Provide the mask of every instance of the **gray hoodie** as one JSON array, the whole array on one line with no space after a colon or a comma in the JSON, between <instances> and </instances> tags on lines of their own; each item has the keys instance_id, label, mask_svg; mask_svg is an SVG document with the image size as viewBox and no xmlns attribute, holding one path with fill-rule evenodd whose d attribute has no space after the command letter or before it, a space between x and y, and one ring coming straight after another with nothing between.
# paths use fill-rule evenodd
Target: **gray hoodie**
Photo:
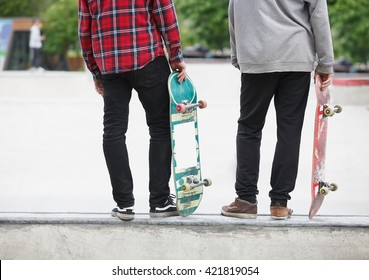
<instances>
[{"instance_id":1,"label":"gray hoodie","mask_svg":"<svg viewBox=\"0 0 369 280\"><path fill-rule=\"evenodd\" d=\"M229 26L232 55L232 64L243 72L248 73L285 72L290 71L295 72L310 72L314 70L314 62L318 64L316 70L321 73L333 73L333 64L334 60L332 42L326 0L229 0Z\"/></svg>"}]
</instances>

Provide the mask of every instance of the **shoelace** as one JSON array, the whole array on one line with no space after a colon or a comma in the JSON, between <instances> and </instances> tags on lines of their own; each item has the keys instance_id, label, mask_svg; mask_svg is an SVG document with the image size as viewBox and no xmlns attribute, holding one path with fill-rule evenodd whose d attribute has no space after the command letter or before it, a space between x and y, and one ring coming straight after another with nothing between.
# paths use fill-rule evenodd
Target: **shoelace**
<instances>
[{"instance_id":1,"label":"shoelace","mask_svg":"<svg viewBox=\"0 0 369 280\"><path fill-rule=\"evenodd\" d=\"M175 201L176 197L174 194L171 194L168 196L167 203L171 205L175 205Z\"/></svg>"}]
</instances>

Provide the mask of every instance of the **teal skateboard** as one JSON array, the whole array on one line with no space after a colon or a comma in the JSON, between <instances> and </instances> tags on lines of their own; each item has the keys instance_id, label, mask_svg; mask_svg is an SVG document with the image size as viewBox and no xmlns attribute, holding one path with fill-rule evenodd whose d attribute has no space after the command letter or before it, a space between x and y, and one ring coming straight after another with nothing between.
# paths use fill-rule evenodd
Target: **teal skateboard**
<instances>
[{"instance_id":1,"label":"teal skateboard","mask_svg":"<svg viewBox=\"0 0 369 280\"><path fill-rule=\"evenodd\" d=\"M172 156L173 176L177 198L177 209L180 216L188 216L195 212L200 203L203 193L203 186L210 186L212 183L210 179L202 179L200 159L199 138L198 129L197 108L203 109L207 106L206 102L201 100L197 102L197 95L196 90L190 78L187 76L185 81L178 83L178 73L173 72L168 79L168 86L170 98L170 122L171 126Z\"/></svg>"}]
</instances>

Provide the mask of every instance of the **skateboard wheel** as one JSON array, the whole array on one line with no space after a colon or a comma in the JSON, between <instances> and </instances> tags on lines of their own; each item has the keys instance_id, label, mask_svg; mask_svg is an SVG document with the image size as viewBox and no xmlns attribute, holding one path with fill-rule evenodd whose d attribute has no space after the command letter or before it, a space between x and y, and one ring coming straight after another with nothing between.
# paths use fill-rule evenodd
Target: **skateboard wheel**
<instances>
[{"instance_id":1,"label":"skateboard wheel","mask_svg":"<svg viewBox=\"0 0 369 280\"><path fill-rule=\"evenodd\" d=\"M183 113L186 112L186 106L183 104L178 104L176 107L176 111L179 113Z\"/></svg>"},{"instance_id":2,"label":"skateboard wheel","mask_svg":"<svg viewBox=\"0 0 369 280\"><path fill-rule=\"evenodd\" d=\"M331 191L335 191L339 188L338 187L335 183L331 183L330 186Z\"/></svg>"},{"instance_id":3,"label":"skateboard wheel","mask_svg":"<svg viewBox=\"0 0 369 280\"><path fill-rule=\"evenodd\" d=\"M333 114L333 110L332 112L331 108L328 107L323 109L325 110L323 111L325 116L332 116Z\"/></svg>"},{"instance_id":4,"label":"skateboard wheel","mask_svg":"<svg viewBox=\"0 0 369 280\"><path fill-rule=\"evenodd\" d=\"M330 190L326 187L322 187L319 191L320 194L323 195L327 195L329 191Z\"/></svg>"},{"instance_id":5,"label":"skateboard wheel","mask_svg":"<svg viewBox=\"0 0 369 280\"><path fill-rule=\"evenodd\" d=\"M334 108L335 108L335 112L337 113L341 113L342 111L342 107L339 105L335 105Z\"/></svg>"},{"instance_id":6,"label":"skateboard wheel","mask_svg":"<svg viewBox=\"0 0 369 280\"><path fill-rule=\"evenodd\" d=\"M191 188L190 184L186 183L182 185L182 191L184 191L185 192L190 190Z\"/></svg>"},{"instance_id":7,"label":"skateboard wheel","mask_svg":"<svg viewBox=\"0 0 369 280\"><path fill-rule=\"evenodd\" d=\"M212 185L212 180L210 179L205 179L203 180L204 182L204 186L207 187Z\"/></svg>"},{"instance_id":8,"label":"skateboard wheel","mask_svg":"<svg viewBox=\"0 0 369 280\"><path fill-rule=\"evenodd\" d=\"M207 107L207 102L203 100L199 100L198 102L200 110L201 109L203 109Z\"/></svg>"}]
</instances>

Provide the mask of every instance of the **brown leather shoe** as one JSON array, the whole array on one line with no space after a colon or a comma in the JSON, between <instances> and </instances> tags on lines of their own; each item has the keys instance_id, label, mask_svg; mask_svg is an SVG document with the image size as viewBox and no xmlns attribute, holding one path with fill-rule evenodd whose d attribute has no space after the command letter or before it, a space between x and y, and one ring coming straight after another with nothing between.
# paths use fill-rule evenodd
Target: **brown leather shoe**
<instances>
[{"instance_id":1,"label":"brown leather shoe","mask_svg":"<svg viewBox=\"0 0 369 280\"><path fill-rule=\"evenodd\" d=\"M230 205L224 206L222 207L221 214L225 216L240 218L251 219L255 219L257 216L257 204L253 204L241 199L237 198L236 198L234 202L233 201Z\"/></svg>"},{"instance_id":2,"label":"brown leather shoe","mask_svg":"<svg viewBox=\"0 0 369 280\"><path fill-rule=\"evenodd\" d=\"M270 210L272 219L279 220L284 220L290 218L293 212L293 210L289 208L281 206L280 204L276 204L276 205L270 207Z\"/></svg>"}]
</instances>

